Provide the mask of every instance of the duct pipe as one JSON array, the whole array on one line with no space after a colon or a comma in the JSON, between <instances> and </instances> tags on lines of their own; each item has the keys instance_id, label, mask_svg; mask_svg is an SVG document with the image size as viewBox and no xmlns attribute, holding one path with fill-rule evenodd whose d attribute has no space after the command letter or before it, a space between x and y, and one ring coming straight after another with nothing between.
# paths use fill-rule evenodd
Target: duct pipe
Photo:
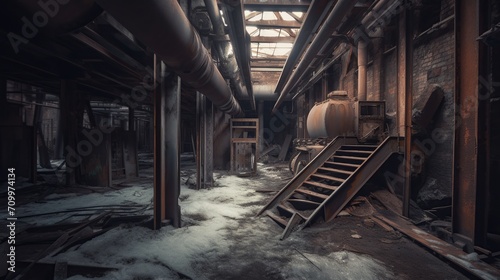
<instances>
[{"instance_id":1,"label":"duct pipe","mask_svg":"<svg viewBox=\"0 0 500 280\"><path fill-rule=\"evenodd\" d=\"M358 41L358 58L358 100L362 101L366 101L367 99L367 43L362 39Z\"/></svg>"},{"instance_id":2,"label":"duct pipe","mask_svg":"<svg viewBox=\"0 0 500 280\"><path fill-rule=\"evenodd\" d=\"M213 62L208 52L204 47L199 36L186 17L178 2L174 0L155 0L145 1L123 0L97 0L98 4L110 14L141 41L152 49L165 64L179 75L184 82L205 95L221 110L232 115L240 115L242 112L239 104L232 94L229 87Z\"/></svg>"},{"instance_id":3,"label":"duct pipe","mask_svg":"<svg viewBox=\"0 0 500 280\"><path fill-rule=\"evenodd\" d=\"M347 0L339 0L328 16L318 32L318 33L303 56L297 67L284 87L272 111L275 112L288 94L297 84L307 71L309 66L327 41L336 30L341 23L345 16L349 14L354 7L357 1Z\"/></svg>"},{"instance_id":4,"label":"duct pipe","mask_svg":"<svg viewBox=\"0 0 500 280\"><path fill-rule=\"evenodd\" d=\"M225 50L230 47L230 42L222 41L216 41L216 50L219 57L222 62L223 71L229 78L232 85L234 86L237 96L242 97L248 95L246 87L242 81L240 72L234 55L225 55ZM224 26L216 0L204 0L205 6L206 8L214 28L214 32L216 35L221 37L225 35Z\"/></svg>"}]
</instances>

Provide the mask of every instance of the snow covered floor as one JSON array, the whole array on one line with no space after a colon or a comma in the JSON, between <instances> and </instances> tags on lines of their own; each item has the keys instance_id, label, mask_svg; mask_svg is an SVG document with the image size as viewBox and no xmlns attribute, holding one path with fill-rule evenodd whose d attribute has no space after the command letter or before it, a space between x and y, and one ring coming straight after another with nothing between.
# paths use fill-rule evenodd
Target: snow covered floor
<instances>
[{"instance_id":1,"label":"snow covered floor","mask_svg":"<svg viewBox=\"0 0 500 280\"><path fill-rule=\"evenodd\" d=\"M45 260L50 261L66 261L70 263L99 265L117 267L118 271L111 273L100 279L181 279L185 276L195 279L388 279L395 278L394 273L383 263L366 255L340 250L329 252L325 250L327 244L309 244L303 233L295 233L284 241L278 241L282 229L265 217L254 217L257 212L272 195L255 190L279 190L287 181L290 175L285 165L265 167L261 166L257 177L240 178L222 173L216 174L217 186L211 189L198 191L191 189L185 184L187 178L183 176L180 202L182 213L183 227L178 229L168 226L156 231L144 227L123 225L70 250ZM25 216L81 207L112 205L150 205L153 194L152 181L147 180L134 186L102 194L91 194L79 196L51 196L43 203L31 203L18 208L18 216ZM35 222L39 225L52 224L68 218L71 213L63 213L23 218L24 222ZM75 276L69 279L88 279L83 276ZM149 207L144 213L153 215Z\"/></svg>"}]
</instances>

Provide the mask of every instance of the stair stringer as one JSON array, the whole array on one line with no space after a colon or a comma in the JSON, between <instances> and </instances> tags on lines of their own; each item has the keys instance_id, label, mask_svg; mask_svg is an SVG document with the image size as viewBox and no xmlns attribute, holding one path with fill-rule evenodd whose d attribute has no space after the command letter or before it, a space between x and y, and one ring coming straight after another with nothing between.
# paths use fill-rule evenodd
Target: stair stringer
<instances>
[{"instance_id":1,"label":"stair stringer","mask_svg":"<svg viewBox=\"0 0 500 280\"><path fill-rule=\"evenodd\" d=\"M356 137L347 137L339 136L334 139L326 146L321 151L318 155L314 158L300 171L259 211L257 215L258 216L262 214L267 210L276 207L278 203L285 199L292 194L295 190L301 186L304 181L308 179L310 175L316 172L318 168L322 166L325 162L331 158L334 154L342 145L346 145L357 144L358 142Z\"/></svg>"},{"instance_id":2,"label":"stair stringer","mask_svg":"<svg viewBox=\"0 0 500 280\"><path fill-rule=\"evenodd\" d=\"M338 214L361 189L369 179L373 176L392 154L399 152L400 140L401 138L391 136L386 138L368 158L354 171L352 175L347 178L329 197L318 206L304 222L301 226L302 228L310 224L321 211L324 211L324 218L326 222L330 221L338 215Z\"/></svg>"}]
</instances>

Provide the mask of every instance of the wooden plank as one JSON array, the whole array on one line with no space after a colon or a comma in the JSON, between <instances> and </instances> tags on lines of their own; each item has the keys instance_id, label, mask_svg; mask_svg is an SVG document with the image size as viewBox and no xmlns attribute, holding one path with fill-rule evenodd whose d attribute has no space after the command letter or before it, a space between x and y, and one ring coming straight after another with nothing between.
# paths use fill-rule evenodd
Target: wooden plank
<instances>
[{"instance_id":1,"label":"wooden plank","mask_svg":"<svg viewBox=\"0 0 500 280\"><path fill-rule=\"evenodd\" d=\"M476 277L482 279L500 279L500 270L481 261L480 260L470 261L467 253L452 245L428 233L413 225L412 223L389 211L379 210L379 212L373 215L409 237L418 243L439 254L443 258L457 266L460 267Z\"/></svg>"}]
</instances>

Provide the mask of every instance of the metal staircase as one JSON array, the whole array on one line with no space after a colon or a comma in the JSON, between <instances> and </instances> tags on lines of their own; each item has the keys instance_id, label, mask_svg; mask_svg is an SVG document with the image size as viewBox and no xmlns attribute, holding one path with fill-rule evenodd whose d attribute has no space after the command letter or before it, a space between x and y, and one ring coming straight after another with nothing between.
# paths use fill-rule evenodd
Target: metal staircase
<instances>
[{"instance_id":1,"label":"metal staircase","mask_svg":"<svg viewBox=\"0 0 500 280\"><path fill-rule=\"evenodd\" d=\"M305 227L319 217L323 217L325 221L330 221L335 217L391 155L399 151L399 137L388 137L378 145L369 145L359 144L356 137L338 137L333 140L277 194L257 215L266 214L285 229L280 239L286 238L292 230L300 224Z\"/></svg>"}]
</instances>

